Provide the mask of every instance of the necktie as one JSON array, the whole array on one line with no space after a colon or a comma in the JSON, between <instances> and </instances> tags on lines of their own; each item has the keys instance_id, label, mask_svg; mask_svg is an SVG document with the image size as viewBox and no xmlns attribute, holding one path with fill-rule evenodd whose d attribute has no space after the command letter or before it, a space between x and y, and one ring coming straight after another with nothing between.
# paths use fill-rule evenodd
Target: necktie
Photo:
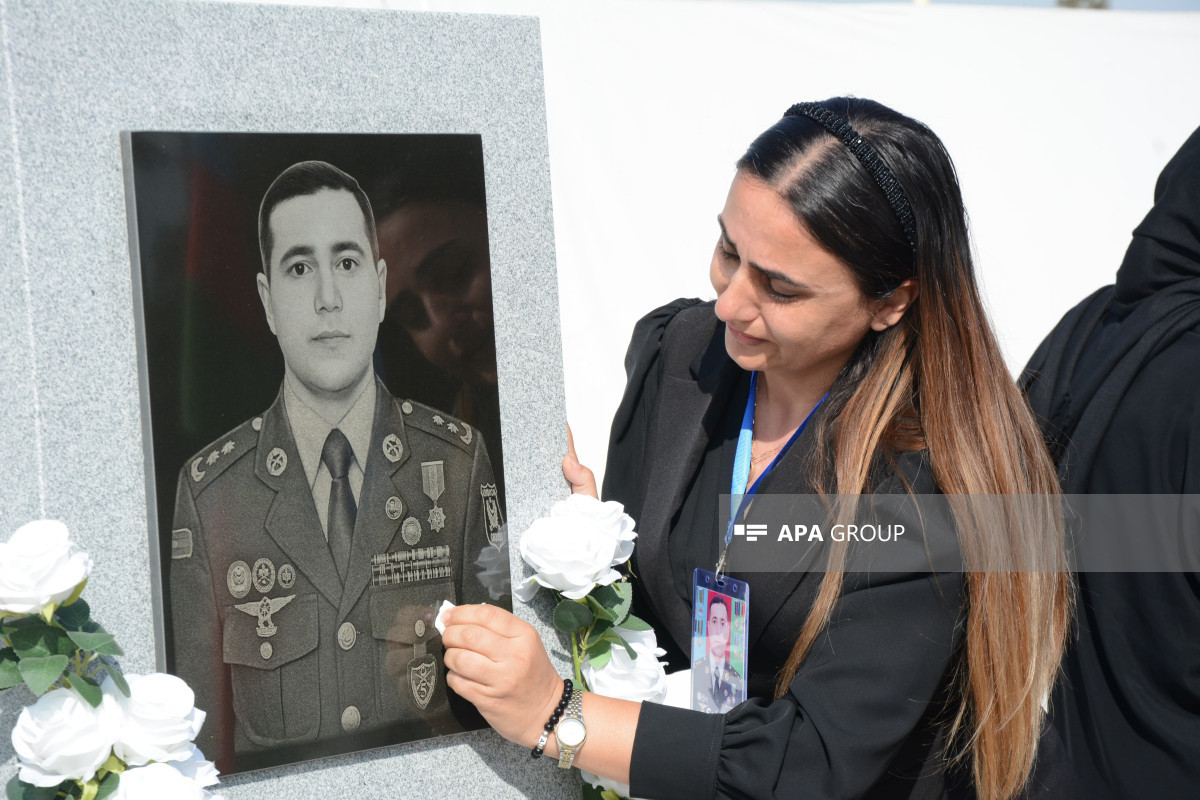
<instances>
[{"instance_id":1,"label":"necktie","mask_svg":"<svg viewBox=\"0 0 1200 800\"><path fill-rule=\"evenodd\" d=\"M356 508L349 480L349 468L353 453L349 441L339 429L335 428L330 431L323 447L321 458L331 474L331 486L328 504L327 527L328 544L341 580L345 583L349 563Z\"/></svg>"}]
</instances>

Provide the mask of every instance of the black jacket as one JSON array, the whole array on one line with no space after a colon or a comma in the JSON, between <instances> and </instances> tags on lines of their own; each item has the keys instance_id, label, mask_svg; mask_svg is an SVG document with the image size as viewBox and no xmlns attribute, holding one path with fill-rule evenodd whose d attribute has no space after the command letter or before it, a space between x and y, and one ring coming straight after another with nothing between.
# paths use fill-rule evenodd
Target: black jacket
<instances>
[{"instance_id":1,"label":"black jacket","mask_svg":"<svg viewBox=\"0 0 1200 800\"><path fill-rule=\"evenodd\" d=\"M1070 311L1036 351L1021 380L1058 464L1060 481L1066 493L1129 494L1200 494L1200 130L1196 131L1167 165L1156 186L1154 207L1136 229L1114 285L1099 290ZM1078 574L1078 636L1067 656L1064 675L1051 702L1052 725L1066 747L1063 757L1076 772L1087 798L1195 798L1200 791L1200 575L1178 571L1169 573L1097 572ZM1200 520L1191 520L1190 541L1200 549ZM1042 769L1054 768L1053 757L1043 759Z\"/></svg>"}]
</instances>

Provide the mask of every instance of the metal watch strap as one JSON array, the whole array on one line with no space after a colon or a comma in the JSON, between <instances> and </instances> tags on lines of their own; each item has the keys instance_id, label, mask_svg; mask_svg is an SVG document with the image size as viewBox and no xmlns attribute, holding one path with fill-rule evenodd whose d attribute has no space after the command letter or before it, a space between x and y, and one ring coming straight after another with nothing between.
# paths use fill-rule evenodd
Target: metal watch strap
<instances>
[{"instance_id":1,"label":"metal watch strap","mask_svg":"<svg viewBox=\"0 0 1200 800\"><path fill-rule=\"evenodd\" d=\"M582 725L582 690L576 689L573 693L565 715L559 726L568 720L578 720ZM559 768L567 769L572 766L575 755L582 745L582 741L577 745L573 747L564 746L557 736L559 751Z\"/></svg>"}]
</instances>

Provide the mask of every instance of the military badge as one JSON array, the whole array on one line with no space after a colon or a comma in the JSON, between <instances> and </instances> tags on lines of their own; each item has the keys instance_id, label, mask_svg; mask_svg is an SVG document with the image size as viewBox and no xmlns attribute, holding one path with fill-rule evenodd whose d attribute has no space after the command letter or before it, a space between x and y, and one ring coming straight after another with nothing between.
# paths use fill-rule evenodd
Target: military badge
<instances>
[{"instance_id":1,"label":"military badge","mask_svg":"<svg viewBox=\"0 0 1200 800\"><path fill-rule=\"evenodd\" d=\"M251 585L251 574L249 565L244 561L238 560L231 564L227 572L227 587L230 593L234 598L241 599L249 593Z\"/></svg>"},{"instance_id":2,"label":"military badge","mask_svg":"<svg viewBox=\"0 0 1200 800\"><path fill-rule=\"evenodd\" d=\"M201 481L205 475L205 471L199 469L199 468L203 461L203 457L197 457L192 463L190 469L190 475L195 482Z\"/></svg>"},{"instance_id":3,"label":"military badge","mask_svg":"<svg viewBox=\"0 0 1200 800\"><path fill-rule=\"evenodd\" d=\"M282 564L278 571L278 581L281 588L286 589L290 589L294 584L296 576L294 567L290 564Z\"/></svg>"},{"instance_id":4,"label":"military badge","mask_svg":"<svg viewBox=\"0 0 1200 800\"><path fill-rule=\"evenodd\" d=\"M432 420L436 425L440 426L444 426L444 419L439 415L433 415Z\"/></svg>"},{"instance_id":5,"label":"military badge","mask_svg":"<svg viewBox=\"0 0 1200 800\"><path fill-rule=\"evenodd\" d=\"M433 461L421 463L423 489L425 493L433 502L433 506L429 513L428 519L431 529L435 532L440 532L444 527L446 518L444 511L437 504L445 488L444 461Z\"/></svg>"},{"instance_id":6,"label":"military badge","mask_svg":"<svg viewBox=\"0 0 1200 800\"><path fill-rule=\"evenodd\" d=\"M382 449L385 456L391 463L395 463L400 460L403 454L403 445L399 437L394 434L388 434L384 439L382 443Z\"/></svg>"},{"instance_id":7,"label":"military badge","mask_svg":"<svg viewBox=\"0 0 1200 800\"><path fill-rule=\"evenodd\" d=\"M265 638L273 636L278 632L278 627L273 623L272 615L278 612L295 598L295 594L286 597L272 599L264 596L260 601L235 605L236 609L252 616L256 616L258 620L256 631L259 636Z\"/></svg>"},{"instance_id":8,"label":"military badge","mask_svg":"<svg viewBox=\"0 0 1200 800\"><path fill-rule=\"evenodd\" d=\"M221 453L224 455L228 455L234 451L236 447L235 442L230 440L225 443L221 449Z\"/></svg>"},{"instance_id":9,"label":"military badge","mask_svg":"<svg viewBox=\"0 0 1200 800\"><path fill-rule=\"evenodd\" d=\"M220 453L216 450L212 450L205 460L205 462L208 466L212 466L216 464L220 457Z\"/></svg>"},{"instance_id":10,"label":"military badge","mask_svg":"<svg viewBox=\"0 0 1200 800\"><path fill-rule=\"evenodd\" d=\"M437 679L437 662L433 655L426 653L423 657L415 658L409 662L408 671L410 683L415 701L422 710L428 707L433 695Z\"/></svg>"},{"instance_id":11,"label":"military badge","mask_svg":"<svg viewBox=\"0 0 1200 800\"><path fill-rule=\"evenodd\" d=\"M462 422L463 434L459 437L463 443L468 445L471 443L473 436L472 429L467 423Z\"/></svg>"},{"instance_id":12,"label":"military badge","mask_svg":"<svg viewBox=\"0 0 1200 800\"><path fill-rule=\"evenodd\" d=\"M253 573L253 579L254 587L260 592L264 594L269 593L274 586L276 577L275 568L272 562L266 558L260 558L255 563Z\"/></svg>"},{"instance_id":13,"label":"military badge","mask_svg":"<svg viewBox=\"0 0 1200 800\"><path fill-rule=\"evenodd\" d=\"M410 516L403 522L401 533L404 542L410 546L415 546L420 540L422 535L422 531L420 523L416 518Z\"/></svg>"},{"instance_id":14,"label":"military badge","mask_svg":"<svg viewBox=\"0 0 1200 800\"><path fill-rule=\"evenodd\" d=\"M266 464L269 474L276 477L282 474L286 468L287 464L287 454L280 448L276 447L271 450L267 457Z\"/></svg>"},{"instance_id":15,"label":"military badge","mask_svg":"<svg viewBox=\"0 0 1200 800\"><path fill-rule=\"evenodd\" d=\"M497 547L503 547L505 537L502 529L504 524L503 515L498 502L498 491L495 484L481 484L480 490L484 505L484 522L486 535L490 543Z\"/></svg>"},{"instance_id":16,"label":"military badge","mask_svg":"<svg viewBox=\"0 0 1200 800\"><path fill-rule=\"evenodd\" d=\"M459 430L458 425L452 422L446 425L448 432L452 434L457 434Z\"/></svg>"},{"instance_id":17,"label":"military badge","mask_svg":"<svg viewBox=\"0 0 1200 800\"><path fill-rule=\"evenodd\" d=\"M403 515L404 509L403 501L397 496L390 496L386 502L385 507L385 512L388 518L392 520L397 520Z\"/></svg>"}]
</instances>

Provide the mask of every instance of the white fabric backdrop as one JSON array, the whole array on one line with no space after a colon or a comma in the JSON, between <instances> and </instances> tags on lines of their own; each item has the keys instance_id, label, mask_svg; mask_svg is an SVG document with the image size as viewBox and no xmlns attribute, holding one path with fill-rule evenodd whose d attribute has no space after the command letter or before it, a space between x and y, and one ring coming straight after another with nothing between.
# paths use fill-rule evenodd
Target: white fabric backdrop
<instances>
[{"instance_id":1,"label":"white fabric backdrop","mask_svg":"<svg viewBox=\"0 0 1200 800\"><path fill-rule=\"evenodd\" d=\"M984 290L1011 367L1015 373L1066 309L1112 278L1134 227L1151 204L1154 181L1164 163L1200 121L1200 13L1117 12L985 7L732 2L688 0L423 0L347 0L340 5L537 15L542 25L568 411L581 460L602 475L610 419L624 387L622 359L632 325L645 311L679 296L712 297L707 268L733 163L748 143L795 101L845 94L874 98L929 124L943 138L957 165L971 218Z\"/></svg>"}]
</instances>

